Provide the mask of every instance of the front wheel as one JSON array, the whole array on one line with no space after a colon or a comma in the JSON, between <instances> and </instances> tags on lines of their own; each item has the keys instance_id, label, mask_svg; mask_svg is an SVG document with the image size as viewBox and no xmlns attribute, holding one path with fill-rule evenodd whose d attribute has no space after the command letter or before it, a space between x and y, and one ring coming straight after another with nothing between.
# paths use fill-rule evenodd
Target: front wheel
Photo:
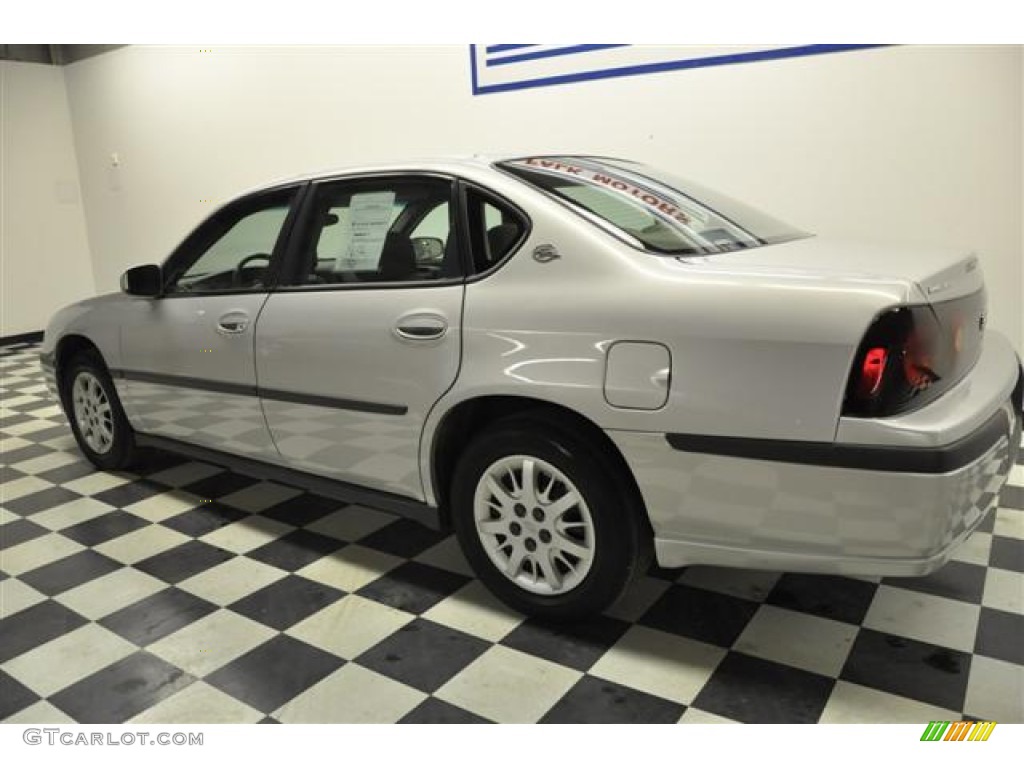
<instances>
[{"instance_id":1,"label":"front wheel","mask_svg":"<svg viewBox=\"0 0 1024 768\"><path fill-rule=\"evenodd\" d=\"M67 414L75 437L81 451L92 464L101 470L124 469L132 463L135 452L134 434L122 408L109 373L98 355L91 353L82 353L71 362L64 378L64 389Z\"/></svg>"},{"instance_id":2,"label":"front wheel","mask_svg":"<svg viewBox=\"0 0 1024 768\"><path fill-rule=\"evenodd\" d=\"M451 500L455 532L469 562L485 585L507 604L523 613L557 619L568 619L596 613L614 601L632 581L644 561L643 553L648 544L639 520L640 510L614 477L604 457L571 432L541 421L517 419L499 423L474 440L461 457L453 480Z\"/></svg>"}]
</instances>

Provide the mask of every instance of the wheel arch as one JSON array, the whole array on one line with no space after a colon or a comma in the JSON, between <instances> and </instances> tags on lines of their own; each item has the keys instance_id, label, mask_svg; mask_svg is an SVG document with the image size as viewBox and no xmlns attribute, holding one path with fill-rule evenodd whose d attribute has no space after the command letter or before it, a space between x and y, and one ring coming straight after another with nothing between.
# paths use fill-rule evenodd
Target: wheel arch
<instances>
[{"instance_id":1,"label":"wheel arch","mask_svg":"<svg viewBox=\"0 0 1024 768\"><path fill-rule=\"evenodd\" d=\"M108 367L106 361L97 344L84 335L76 333L70 333L60 338L54 350L54 373L55 379L65 413L69 413L68 395L63 380L67 367L73 359L83 352L91 352L95 354L105 367Z\"/></svg>"},{"instance_id":2,"label":"wheel arch","mask_svg":"<svg viewBox=\"0 0 1024 768\"><path fill-rule=\"evenodd\" d=\"M451 529L449 497L451 481L460 456L466 445L478 434L500 420L516 416L527 417L554 424L566 430L583 435L615 478L620 490L632 500L645 528L651 530L643 499L633 474L619 448L596 423L584 415L566 406L545 400L517 395L481 395L464 400L452 406L440 419L430 442L430 480L443 529Z\"/></svg>"}]
</instances>

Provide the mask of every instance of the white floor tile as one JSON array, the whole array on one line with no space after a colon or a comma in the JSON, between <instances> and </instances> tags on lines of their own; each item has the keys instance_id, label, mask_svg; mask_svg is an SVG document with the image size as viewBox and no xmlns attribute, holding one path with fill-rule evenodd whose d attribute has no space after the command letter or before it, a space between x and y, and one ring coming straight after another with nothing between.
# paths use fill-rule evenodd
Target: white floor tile
<instances>
[{"instance_id":1,"label":"white floor tile","mask_svg":"<svg viewBox=\"0 0 1024 768\"><path fill-rule=\"evenodd\" d=\"M580 673L559 665L501 646L493 646L435 693L438 698L499 723L533 723L540 719L581 677Z\"/></svg>"},{"instance_id":2,"label":"white floor tile","mask_svg":"<svg viewBox=\"0 0 1024 768\"><path fill-rule=\"evenodd\" d=\"M0 582L0 620L46 600L46 596L23 582L15 578L7 578Z\"/></svg>"},{"instance_id":3,"label":"white floor tile","mask_svg":"<svg viewBox=\"0 0 1024 768\"><path fill-rule=\"evenodd\" d=\"M493 642L501 640L521 623L525 617L509 608L492 595L479 581L472 581L455 593L437 604L423 614L425 618Z\"/></svg>"},{"instance_id":4,"label":"white floor tile","mask_svg":"<svg viewBox=\"0 0 1024 768\"><path fill-rule=\"evenodd\" d=\"M353 592L375 580L405 561L401 558L357 545L350 545L331 555L320 559L298 571L298 575L349 592Z\"/></svg>"},{"instance_id":5,"label":"white floor tile","mask_svg":"<svg viewBox=\"0 0 1024 768\"><path fill-rule=\"evenodd\" d=\"M308 530L352 543L399 519L390 514L355 505L350 505L315 522L306 527Z\"/></svg>"},{"instance_id":6,"label":"white floor tile","mask_svg":"<svg viewBox=\"0 0 1024 768\"><path fill-rule=\"evenodd\" d=\"M287 572L264 563L243 557L236 557L180 582L177 587L203 598L219 606L226 606L273 583L286 576Z\"/></svg>"},{"instance_id":7,"label":"white floor tile","mask_svg":"<svg viewBox=\"0 0 1024 768\"><path fill-rule=\"evenodd\" d=\"M1024 613L1024 573L995 568L987 569L984 593L981 601L984 606L1018 614ZM1020 640L1024 644L1024 636Z\"/></svg>"},{"instance_id":8,"label":"white floor tile","mask_svg":"<svg viewBox=\"0 0 1024 768\"><path fill-rule=\"evenodd\" d=\"M973 651L980 609L977 605L886 585L881 585L878 590L864 620L864 626L880 631L958 650Z\"/></svg>"},{"instance_id":9,"label":"white floor tile","mask_svg":"<svg viewBox=\"0 0 1024 768\"><path fill-rule=\"evenodd\" d=\"M975 655L972 660L964 707L965 713L972 717L993 720L1002 723L1024 723L1024 667L988 657Z\"/></svg>"},{"instance_id":10,"label":"white floor tile","mask_svg":"<svg viewBox=\"0 0 1024 768\"><path fill-rule=\"evenodd\" d=\"M226 609L222 609L200 619L148 646L147 650L198 677L203 677L236 659L272 637L277 633L268 627Z\"/></svg>"},{"instance_id":11,"label":"white floor tile","mask_svg":"<svg viewBox=\"0 0 1024 768\"><path fill-rule=\"evenodd\" d=\"M54 562L84 549L81 545L57 533L51 533L25 542L5 550L0 550L0 569L12 576L18 576L43 565Z\"/></svg>"},{"instance_id":12,"label":"white floor tile","mask_svg":"<svg viewBox=\"0 0 1024 768\"><path fill-rule=\"evenodd\" d=\"M42 511L32 516L32 521L53 531L59 531L71 526L96 518L114 510L113 506L89 497L83 497Z\"/></svg>"},{"instance_id":13,"label":"white floor tile","mask_svg":"<svg viewBox=\"0 0 1024 768\"><path fill-rule=\"evenodd\" d=\"M127 511L151 522L162 522L181 513L200 506L201 502L198 496L181 491L169 491L139 501L123 508Z\"/></svg>"},{"instance_id":14,"label":"white floor tile","mask_svg":"<svg viewBox=\"0 0 1024 768\"><path fill-rule=\"evenodd\" d=\"M254 517L241 520L218 529L200 538L204 542L238 554L246 553L278 538L295 527L267 518Z\"/></svg>"},{"instance_id":15,"label":"white floor tile","mask_svg":"<svg viewBox=\"0 0 1024 768\"><path fill-rule=\"evenodd\" d=\"M395 723L427 697L425 693L355 664L349 663L293 699L275 712L273 716L283 723Z\"/></svg>"},{"instance_id":16,"label":"white floor tile","mask_svg":"<svg viewBox=\"0 0 1024 768\"><path fill-rule=\"evenodd\" d=\"M91 620L96 621L123 608L127 607L166 588L165 583L147 574L129 567L125 567L83 584L61 594L55 598L58 602Z\"/></svg>"},{"instance_id":17,"label":"white floor tile","mask_svg":"<svg viewBox=\"0 0 1024 768\"><path fill-rule=\"evenodd\" d=\"M286 634L346 659L353 659L391 635L414 619L413 615L355 595L349 595L321 610L287 630Z\"/></svg>"},{"instance_id":18,"label":"white floor tile","mask_svg":"<svg viewBox=\"0 0 1024 768\"><path fill-rule=\"evenodd\" d=\"M48 697L83 678L132 654L137 650L136 646L112 632L94 624L90 623L22 654L4 664L4 671L41 696Z\"/></svg>"},{"instance_id":19,"label":"white floor tile","mask_svg":"<svg viewBox=\"0 0 1024 768\"><path fill-rule=\"evenodd\" d=\"M858 631L857 626L769 605L762 605L732 647L736 650L754 656L835 678L839 676Z\"/></svg>"},{"instance_id":20,"label":"white floor tile","mask_svg":"<svg viewBox=\"0 0 1024 768\"><path fill-rule=\"evenodd\" d=\"M95 550L122 563L131 565L180 545L190 540L187 536L171 529L160 526L151 525L95 546Z\"/></svg>"},{"instance_id":21,"label":"white floor tile","mask_svg":"<svg viewBox=\"0 0 1024 768\"><path fill-rule=\"evenodd\" d=\"M197 681L160 702L128 721L134 724L251 724L259 722L263 717L262 713L202 681Z\"/></svg>"},{"instance_id":22,"label":"white floor tile","mask_svg":"<svg viewBox=\"0 0 1024 768\"><path fill-rule=\"evenodd\" d=\"M640 626L634 626L589 670L589 674L615 682L676 702L689 704L705 684L725 654L725 649Z\"/></svg>"},{"instance_id":23,"label":"white floor tile","mask_svg":"<svg viewBox=\"0 0 1024 768\"><path fill-rule=\"evenodd\" d=\"M877 724L918 723L922 726L933 720L955 721L960 719L960 713L948 710L911 699L840 680L835 685L819 721L828 724L858 723Z\"/></svg>"}]
</instances>

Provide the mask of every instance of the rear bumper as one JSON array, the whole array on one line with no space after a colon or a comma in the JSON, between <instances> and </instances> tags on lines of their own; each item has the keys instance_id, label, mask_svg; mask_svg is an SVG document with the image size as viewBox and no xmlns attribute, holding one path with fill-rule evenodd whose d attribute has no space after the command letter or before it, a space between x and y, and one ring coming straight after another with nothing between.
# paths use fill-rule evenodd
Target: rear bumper
<instances>
[{"instance_id":1,"label":"rear bumper","mask_svg":"<svg viewBox=\"0 0 1024 768\"><path fill-rule=\"evenodd\" d=\"M610 431L637 479L654 531L658 563L666 568L702 564L764 569L880 576L906 576L926 574L942 566L996 505L999 493L1020 449L1022 371L1010 346L998 338L986 347L985 360L950 393L954 410L945 397L892 425L892 420L877 420L874 434L867 419L854 426L862 440L854 444L838 442L826 444Z\"/></svg>"}]
</instances>

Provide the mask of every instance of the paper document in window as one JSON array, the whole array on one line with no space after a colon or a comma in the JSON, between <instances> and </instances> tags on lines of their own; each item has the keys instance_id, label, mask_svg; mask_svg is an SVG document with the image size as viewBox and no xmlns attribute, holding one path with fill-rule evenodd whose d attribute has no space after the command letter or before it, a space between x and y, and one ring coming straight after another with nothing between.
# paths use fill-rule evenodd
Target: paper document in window
<instances>
[{"instance_id":1,"label":"paper document in window","mask_svg":"<svg viewBox=\"0 0 1024 768\"><path fill-rule=\"evenodd\" d=\"M354 271L372 271L377 270L387 234L393 217L395 196L394 191L382 191L356 194L352 196L349 209L349 224L351 228L351 238L347 255L340 258L338 266L341 270Z\"/></svg>"}]
</instances>

